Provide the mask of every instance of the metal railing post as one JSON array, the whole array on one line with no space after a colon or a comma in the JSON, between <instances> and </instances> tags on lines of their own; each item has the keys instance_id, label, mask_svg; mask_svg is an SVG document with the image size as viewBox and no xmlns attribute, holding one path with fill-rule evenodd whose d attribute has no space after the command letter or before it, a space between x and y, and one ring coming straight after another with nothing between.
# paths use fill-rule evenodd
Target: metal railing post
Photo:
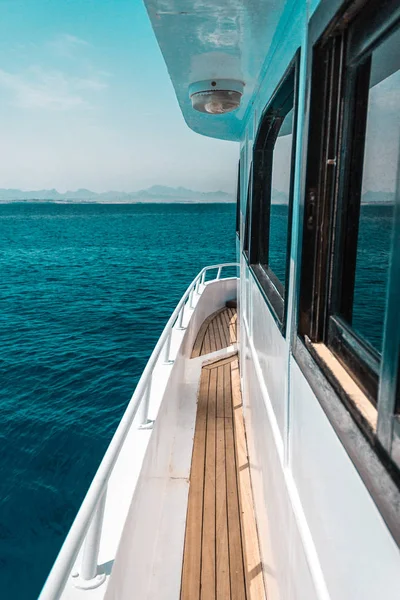
<instances>
[{"instance_id":1,"label":"metal railing post","mask_svg":"<svg viewBox=\"0 0 400 600\"><path fill-rule=\"evenodd\" d=\"M193 286L190 292L189 299L189 308L193 309L193 300L194 292L194 288Z\"/></svg>"},{"instance_id":2,"label":"metal railing post","mask_svg":"<svg viewBox=\"0 0 400 600\"><path fill-rule=\"evenodd\" d=\"M219 280L221 276L222 267L219 267L217 272L217 276L216 279Z\"/></svg>"},{"instance_id":3,"label":"metal railing post","mask_svg":"<svg viewBox=\"0 0 400 600\"><path fill-rule=\"evenodd\" d=\"M145 428L149 423L148 415L150 398L151 386L152 379L150 375L142 400L140 404L139 411L139 427Z\"/></svg>"},{"instance_id":4,"label":"metal railing post","mask_svg":"<svg viewBox=\"0 0 400 600\"><path fill-rule=\"evenodd\" d=\"M107 487L103 493L100 499L85 539L80 573L76 583L76 587L85 589L92 589L102 584L106 578L105 573L98 573L98 557L100 546L103 522L105 508Z\"/></svg>"},{"instance_id":5,"label":"metal railing post","mask_svg":"<svg viewBox=\"0 0 400 600\"><path fill-rule=\"evenodd\" d=\"M179 315L177 328L181 330L184 329L183 324L184 313L185 305L183 305L180 311Z\"/></svg>"},{"instance_id":6,"label":"metal railing post","mask_svg":"<svg viewBox=\"0 0 400 600\"><path fill-rule=\"evenodd\" d=\"M205 284L206 270L204 270L204 271L201 278L201 284L203 285Z\"/></svg>"},{"instance_id":7,"label":"metal railing post","mask_svg":"<svg viewBox=\"0 0 400 600\"><path fill-rule=\"evenodd\" d=\"M172 334L172 330L171 330L167 339L165 343L164 356L164 364L169 364L170 362L169 358L171 342Z\"/></svg>"}]
</instances>

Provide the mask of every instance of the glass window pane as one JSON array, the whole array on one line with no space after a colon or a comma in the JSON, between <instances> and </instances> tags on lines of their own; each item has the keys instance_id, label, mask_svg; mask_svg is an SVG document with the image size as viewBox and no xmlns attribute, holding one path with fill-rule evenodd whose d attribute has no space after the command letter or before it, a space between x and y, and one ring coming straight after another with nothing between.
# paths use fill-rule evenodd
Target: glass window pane
<instances>
[{"instance_id":1,"label":"glass window pane","mask_svg":"<svg viewBox=\"0 0 400 600\"><path fill-rule=\"evenodd\" d=\"M290 185L293 127L293 108L286 116L281 126L274 148L273 157L272 181L270 223L269 242L269 266L284 287L285 285L286 273L288 234L289 227L288 216L288 212L290 189Z\"/></svg>"},{"instance_id":2,"label":"glass window pane","mask_svg":"<svg viewBox=\"0 0 400 600\"><path fill-rule=\"evenodd\" d=\"M393 220L394 197L399 147L400 121L400 56L398 52L400 41L400 33L396 32L373 53L372 57L363 172L361 208L359 227L352 324L353 328L377 350L381 352L385 308L386 292Z\"/></svg>"}]
</instances>

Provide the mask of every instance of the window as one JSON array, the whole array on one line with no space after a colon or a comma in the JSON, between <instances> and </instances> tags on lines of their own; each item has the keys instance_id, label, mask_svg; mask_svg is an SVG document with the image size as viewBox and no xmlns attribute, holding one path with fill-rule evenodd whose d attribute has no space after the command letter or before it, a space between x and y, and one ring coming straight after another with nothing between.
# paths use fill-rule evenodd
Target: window
<instances>
[{"instance_id":1,"label":"window","mask_svg":"<svg viewBox=\"0 0 400 600\"><path fill-rule=\"evenodd\" d=\"M368 435L383 448L385 457L400 467L400 455L396 431L400 431L396 409L399 385L398 380L400 330L399 320L400 294L400 244L399 173L400 145L400 4L393 0L382 3L377 0L362 3L354 3L342 17L338 16L313 46L313 56L303 235L303 243L299 308L299 333L316 360L320 359L317 348L327 348L356 382L377 412L377 425L370 422ZM332 369L324 369L325 374L363 430L365 425L360 412Z\"/></svg>"},{"instance_id":2,"label":"window","mask_svg":"<svg viewBox=\"0 0 400 600\"><path fill-rule=\"evenodd\" d=\"M297 92L296 88L298 59L298 54L293 61L267 107L262 118L254 145L253 162L253 184L249 260L254 274L267 299L278 324L283 332L285 325L285 299L287 294L290 252L291 224L295 147L296 102Z\"/></svg>"}]
</instances>

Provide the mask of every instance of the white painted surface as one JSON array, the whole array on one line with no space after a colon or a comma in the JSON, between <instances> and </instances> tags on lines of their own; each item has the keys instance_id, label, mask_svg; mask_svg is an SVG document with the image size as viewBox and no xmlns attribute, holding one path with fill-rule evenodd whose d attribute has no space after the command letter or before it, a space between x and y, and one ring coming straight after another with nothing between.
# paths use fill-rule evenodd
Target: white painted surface
<instances>
[{"instance_id":1,"label":"white painted surface","mask_svg":"<svg viewBox=\"0 0 400 600\"><path fill-rule=\"evenodd\" d=\"M292 358L291 373L291 404L292 426L290 433L290 459L293 475L324 574L331 597L343 600L369 600L400 597L400 552L356 470L336 435L319 403L296 363Z\"/></svg>"},{"instance_id":2,"label":"white painted surface","mask_svg":"<svg viewBox=\"0 0 400 600\"><path fill-rule=\"evenodd\" d=\"M279 428L281 436L283 439L286 420L287 374L288 350L287 344L271 314L252 276L250 274L251 304L251 310L253 323L249 330L253 332L252 339L261 369L262 375L269 394L270 399Z\"/></svg>"}]
</instances>

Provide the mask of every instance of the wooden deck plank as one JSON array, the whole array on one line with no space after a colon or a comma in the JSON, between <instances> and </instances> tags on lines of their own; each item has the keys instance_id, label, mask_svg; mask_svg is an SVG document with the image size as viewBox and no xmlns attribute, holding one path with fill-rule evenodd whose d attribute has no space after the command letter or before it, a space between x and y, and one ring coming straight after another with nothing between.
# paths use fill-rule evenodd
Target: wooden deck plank
<instances>
[{"instance_id":1,"label":"wooden deck plank","mask_svg":"<svg viewBox=\"0 0 400 600\"><path fill-rule=\"evenodd\" d=\"M237 339L236 334L236 328L234 319L238 317L235 309L230 308L226 308L224 312L220 314L225 318L227 324L228 336L229 340L229 344L236 343Z\"/></svg>"},{"instance_id":2,"label":"wooden deck plank","mask_svg":"<svg viewBox=\"0 0 400 600\"><path fill-rule=\"evenodd\" d=\"M224 348L228 346L227 340L226 329L223 322L222 313L217 317L217 323L219 330L222 348Z\"/></svg>"},{"instance_id":3,"label":"wooden deck plank","mask_svg":"<svg viewBox=\"0 0 400 600\"><path fill-rule=\"evenodd\" d=\"M224 369L223 367L225 363L221 364L219 361L216 365L211 365L211 369L212 368L217 371L217 392L216 413L216 417L223 419L225 415L224 400Z\"/></svg>"},{"instance_id":4,"label":"wooden deck plank","mask_svg":"<svg viewBox=\"0 0 400 600\"><path fill-rule=\"evenodd\" d=\"M230 339L231 343L236 343L237 341L237 334L236 327L237 315L236 313L231 317L230 322L229 328L230 334Z\"/></svg>"},{"instance_id":5,"label":"wooden deck plank","mask_svg":"<svg viewBox=\"0 0 400 600\"><path fill-rule=\"evenodd\" d=\"M237 469L239 484L239 502L240 506L245 579L248 599L265 600L265 592L256 523L253 502L249 460L248 459L240 386L240 380L238 359L231 362L232 397Z\"/></svg>"},{"instance_id":6,"label":"wooden deck plank","mask_svg":"<svg viewBox=\"0 0 400 600\"><path fill-rule=\"evenodd\" d=\"M266 600L253 502L240 388L239 361L236 353L210 362L203 365L200 383L191 470L180 600ZM223 324L223 313L218 316Z\"/></svg>"},{"instance_id":7,"label":"wooden deck plank","mask_svg":"<svg viewBox=\"0 0 400 600\"><path fill-rule=\"evenodd\" d=\"M221 313L221 314L216 317L216 321L219 331L221 342L221 348L224 348L229 346L229 339L228 330L226 326Z\"/></svg>"},{"instance_id":8,"label":"wooden deck plank","mask_svg":"<svg viewBox=\"0 0 400 600\"><path fill-rule=\"evenodd\" d=\"M225 413L225 441L226 463L227 506L229 546L230 577L231 589L231 600L246 600L246 591L243 560L243 553L241 535L240 516L236 467L232 404L230 372L231 368L229 364L224 366L224 381L225 409L230 411Z\"/></svg>"},{"instance_id":9,"label":"wooden deck plank","mask_svg":"<svg viewBox=\"0 0 400 600\"><path fill-rule=\"evenodd\" d=\"M215 340L216 344L216 350L219 350L223 348L223 347L218 326L217 321L216 322L217 317L215 318L214 318L210 325L212 326L214 333Z\"/></svg>"},{"instance_id":10,"label":"wooden deck plank","mask_svg":"<svg viewBox=\"0 0 400 600\"><path fill-rule=\"evenodd\" d=\"M227 341L228 345L230 345L229 324L229 319L226 311L222 314L221 315L221 320L223 320L224 324L224 328L225 334Z\"/></svg>"},{"instance_id":11,"label":"wooden deck plank","mask_svg":"<svg viewBox=\"0 0 400 600\"><path fill-rule=\"evenodd\" d=\"M201 560L202 520L199 516L203 511L204 479L205 445L206 438L208 393L210 374L209 370L203 369L201 375L193 449L190 479L190 490L187 515L181 590L181 600L198 600L200 596Z\"/></svg>"},{"instance_id":12,"label":"wooden deck plank","mask_svg":"<svg viewBox=\"0 0 400 600\"><path fill-rule=\"evenodd\" d=\"M217 408L216 431L216 600L226 600L230 598L230 580L228 534L227 507L226 472L225 433L224 404L224 366L217 366Z\"/></svg>"},{"instance_id":13,"label":"wooden deck plank","mask_svg":"<svg viewBox=\"0 0 400 600\"><path fill-rule=\"evenodd\" d=\"M214 328L212 322L211 320L207 332L209 333L210 343L210 352L215 352L217 349L216 341L215 336Z\"/></svg>"},{"instance_id":14,"label":"wooden deck plank","mask_svg":"<svg viewBox=\"0 0 400 600\"><path fill-rule=\"evenodd\" d=\"M224 367L224 413L225 419L232 419L233 417L232 405L231 394L231 386L230 369L231 369L230 365L233 359L231 356L231 360L225 362Z\"/></svg>"},{"instance_id":15,"label":"wooden deck plank","mask_svg":"<svg viewBox=\"0 0 400 600\"><path fill-rule=\"evenodd\" d=\"M216 560L216 519L215 508L216 482L215 478L216 474L216 465L215 461L216 441L215 437L216 421L217 377L217 369L215 368L209 371L210 375L208 395L208 403L207 424L204 487L203 524L202 547L201 590L201 600L214 600L216 586L215 582Z\"/></svg>"},{"instance_id":16,"label":"wooden deck plank","mask_svg":"<svg viewBox=\"0 0 400 600\"><path fill-rule=\"evenodd\" d=\"M226 307L222 313L221 311L221 316L225 323L226 329L227 332L228 330L228 336L229 334L229 327L230 319L229 312L227 308Z\"/></svg>"},{"instance_id":17,"label":"wooden deck plank","mask_svg":"<svg viewBox=\"0 0 400 600\"><path fill-rule=\"evenodd\" d=\"M211 352L211 348L210 331L208 327L207 329L204 336L204 338L203 345L201 349L201 355L207 354Z\"/></svg>"}]
</instances>

